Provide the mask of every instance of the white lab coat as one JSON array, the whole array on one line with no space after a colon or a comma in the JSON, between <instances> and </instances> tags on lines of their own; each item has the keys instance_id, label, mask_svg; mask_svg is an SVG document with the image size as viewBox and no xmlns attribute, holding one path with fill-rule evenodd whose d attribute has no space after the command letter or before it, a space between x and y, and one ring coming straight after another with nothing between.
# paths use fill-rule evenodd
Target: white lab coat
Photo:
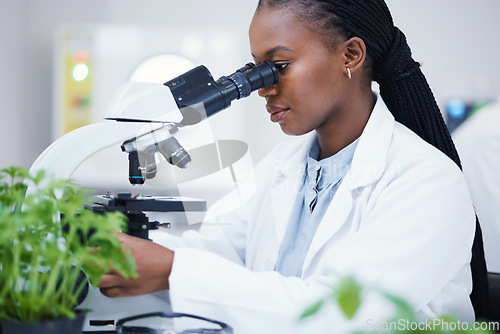
<instances>
[{"instance_id":1,"label":"white lab coat","mask_svg":"<svg viewBox=\"0 0 500 334\"><path fill-rule=\"evenodd\" d=\"M385 290L405 298L418 312L419 317L432 317L445 312L453 312L466 322L475 320L469 298L472 284L470 269L471 250L475 228L475 217L467 187L461 172L452 161L396 121L379 98L359 141L350 169L318 227L304 263L301 277L283 277L273 269L297 194L297 188L302 182L306 158L313 136L309 135L302 142L282 144L258 165L255 171L255 183L243 187L254 195L243 206L215 218L203 229L205 233L187 232L181 242L166 238L159 242L176 251L169 281L173 310L211 317L226 322L235 328L235 333L339 333L349 331L355 327L366 330L367 324L387 320L392 311L391 304L373 294L368 296L353 325L345 320L334 306L304 322L297 321L299 314L310 304L327 295L337 278L352 275L366 286ZM213 212L226 212L246 190L241 190L239 194L232 194L213 206Z\"/></svg>"}]
</instances>

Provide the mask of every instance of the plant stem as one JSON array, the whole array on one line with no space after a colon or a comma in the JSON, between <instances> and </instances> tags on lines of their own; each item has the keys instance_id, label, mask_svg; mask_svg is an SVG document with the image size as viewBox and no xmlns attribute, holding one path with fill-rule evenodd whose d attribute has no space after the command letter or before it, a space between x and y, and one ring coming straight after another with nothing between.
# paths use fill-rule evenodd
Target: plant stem
<instances>
[{"instance_id":1,"label":"plant stem","mask_svg":"<svg viewBox=\"0 0 500 334\"><path fill-rule=\"evenodd\" d=\"M39 247L34 246L36 247L32 250L30 266L28 278L29 282L28 293L28 300L30 305L32 305L33 311L30 315L32 317L34 313L38 313L39 309L38 309L36 301L39 287L40 269L39 268L40 266Z\"/></svg>"},{"instance_id":2,"label":"plant stem","mask_svg":"<svg viewBox=\"0 0 500 334\"><path fill-rule=\"evenodd\" d=\"M57 261L54 267L52 267L49 273L47 286L45 288L42 294L41 299L41 305L46 304L48 304L48 300L50 300L50 295L54 295L61 270L62 258L60 257Z\"/></svg>"},{"instance_id":3,"label":"plant stem","mask_svg":"<svg viewBox=\"0 0 500 334\"><path fill-rule=\"evenodd\" d=\"M71 251L71 247L77 233L77 227L70 221L66 221L63 223L68 223L69 229L64 241L64 252L61 253L58 263L62 263L58 272L57 279L58 286L55 287L54 295L52 297L56 302L68 312L73 313L72 306L76 302L75 293L75 283L77 278L78 272L75 268L74 264L70 255ZM64 224L61 222L56 222L59 224Z\"/></svg>"},{"instance_id":4,"label":"plant stem","mask_svg":"<svg viewBox=\"0 0 500 334\"><path fill-rule=\"evenodd\" d=\"M11 274L13 279L13 283L10 287L12 292L11 297L12 298L17 301L21 300L22 295L22 291L19 291L20 282L19 279L23 277L20 276L20 258L21 252L20 248L21 246L19 240L15 240L13 243L13 262ZM24 311L22 307L18 307L20 308L16 308L18 319L24 319L25 314L22 312Z\"/></svg>"}]
</instances>

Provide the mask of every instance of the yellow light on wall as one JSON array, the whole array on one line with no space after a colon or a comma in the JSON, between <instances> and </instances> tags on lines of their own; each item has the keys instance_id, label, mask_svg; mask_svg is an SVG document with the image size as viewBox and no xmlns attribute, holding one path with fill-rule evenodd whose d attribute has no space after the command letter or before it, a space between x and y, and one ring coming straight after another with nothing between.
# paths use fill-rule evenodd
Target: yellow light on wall
<instances>
[{"instance_id":1,"label":"yellow light on wall","mask_svg":"<svg viewBox=\"0 0 500 334\"><path fill-rule=\"evenodd\" d=\"M62 90L61 95L62 99L60 120L62 124L59 136L91 123L92 119L93 97L93 64L91 51L92 45L84 37L69 35L62 46L62 80L61 78ZM82 49L84 45L89 49Z\"/></svg>"},{"instance_id":2,"label":"yellow light on wall","mask_svg":"<svg viewBox=\"0 0 500 334\"><path fill-rule=\"evenodd\" d=\"M84 80L88 77L89 71L89 67L85 64L81 63L74 66L72 73L74 80L79 82Z\"/></svg>"}]
</instances>

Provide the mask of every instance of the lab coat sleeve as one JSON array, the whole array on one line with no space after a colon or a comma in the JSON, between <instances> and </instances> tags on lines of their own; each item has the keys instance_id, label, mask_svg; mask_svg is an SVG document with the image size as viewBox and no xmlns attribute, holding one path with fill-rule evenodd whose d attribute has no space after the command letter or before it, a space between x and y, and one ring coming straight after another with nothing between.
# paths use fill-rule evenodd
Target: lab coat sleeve
<instances>
[{"instance_id":1,"label":"lab coat sleeve","mask_svg":"<svg viewBox=\"0 0 500 334\"><path fill-rule=\"evenodd\" d=\"M319 323L299 322L300 313L304 311L306 307L317 301L328 293L331 279L323 276L323 284L310 284L306 281L295 277L285 278L275 271L263 272L254 272L212 253L197 249L189 248L181 248L176 251L172 273L169 280L170 284L170 296L174 310L180 312L189 312L223 321L234 327L236 333L322 333L321 329L327 328L325 322Z\"/></svg>"},{"instance_id":2,"label":"lab coat sleeve","mask_svg":"<svg viewBox=\"0 0 500 334\"><path fill-rule=\"evenodd\" d=\"M175 236L168 233L157 233L154 238L155 242L176 252L178 248L185 247L208 250L240 265L244 265L245 259L245 245L247 226L247 213L252 203L251 197L254 192L254 185L250 177L241 187L225 196L213 205L208 212L203 222L198 230L189 230L185 232L180 236Z\"/></svg>"}]
</instances>

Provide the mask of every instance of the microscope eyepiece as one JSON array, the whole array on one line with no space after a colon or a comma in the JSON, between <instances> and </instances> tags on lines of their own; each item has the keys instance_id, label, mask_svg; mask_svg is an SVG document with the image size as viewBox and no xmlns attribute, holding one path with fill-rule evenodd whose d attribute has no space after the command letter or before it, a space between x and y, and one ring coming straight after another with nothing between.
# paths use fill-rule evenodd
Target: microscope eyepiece
<instances>
[{"instance_id":1,"label":"microscope eyepiece","mask_svg":"<svg viewBox=\"0 0 500 334\"><path fill-rule=\"evenodd\" d=\"M278 82L278 73L273 64L269 61L265 61L264 63L257 65L250 63L227 77L222 77L216 82L220 85L227 88L226 94L228 95L231 100L243 98L249 96L252 91L274 84ZM230 81L229 86L227 83L228 79ZM237 91L237 96L233 93Z\"/></svg>"},{"instance_id":2,"label":"microscope eyepiece","mask_svg":"<svg viewBox=\"0 0 500 334\"><path fill-rule=\"evenodd\" d=\"M258 65L250 63L227 76L223 76L215 82L211 74L205 66L199 66L163 84L169 87L184 118L181 122L182 125L190 125L198 123L203 119L229 107L231 105L231 101L249 96L255 90L269 86L278 82L278 72L274 65L268 60Z\"/></svg>"}]
</instances>

